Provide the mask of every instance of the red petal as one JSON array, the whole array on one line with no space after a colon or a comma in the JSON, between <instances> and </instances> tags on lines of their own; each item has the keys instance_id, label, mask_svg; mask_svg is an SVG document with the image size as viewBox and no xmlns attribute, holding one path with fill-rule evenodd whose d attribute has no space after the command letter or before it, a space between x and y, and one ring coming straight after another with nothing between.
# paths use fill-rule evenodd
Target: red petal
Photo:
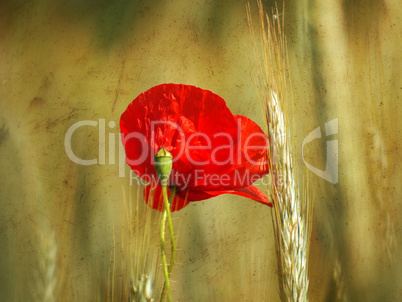
<instances>
[{"instance_id":1,"label":"red petal","mask_svg":"<svg viewBox=\"0 0 402 302\"><path fill-rule=\"evenodd\" d=\"M237 123L236 128L241 132L232 138L234 143L233 150L226 149L222 149L215 153L222 158L233 158L233 163L222 165L211 165L204 167L198 168L198 179L193 179L199 180L189 184L188 188L191 189L207 191L210 190L216 190L237 189L249 186L269 172L270 164L267 154L268 138L257 124L248 118L243 116L236 116ZM213 175L217 175L221 179L218 183L207 180ZM222 145L228 145L226 140ZM203 174L206 178L202 178Z\"/></svg>"},{"instance_id":2,"label":"red petal","mask_svg":"<svg viewBox=\"0 0 402 302\"><path fill-rule=\"evenodd\" d=\"M249 176L246 183L233 183L237 188L242 187L249 186L258 179L269 173L270 164L267 153L268 143L268 138L257 124L248 118L243 116L237 116L237 120L241 125L241 140L238 146L236 146L238 151L236 154L241 158L240 162L232 166L229 173L230 177L235 179L237 173Z\"/></svg>"},{"instance_id":3,"label":"red petal","mask_svg":"<svg viewBox=\"0 0 402 302\"><path fill-rule=\"evenodd\" d=\"M163 146L167 148L173 155L173 169L170 182L187 190L178 191L172 204L176 211L187 205L189 201L200 200L227 193L245 196L266 204L271 205L264 195L258 190L250 187L252 183L269 172L269 163L267 157L267 139L260 127L252 121L246 117L233 115L227 107L225 101L217 95L207 90L203 90L194 86L170 84L163 84L152 88L141 94L131 102L126 111L122 114L120 122L123 144L126 151L126 161L139 176L148 181L157 181L153 163L153 158L156 151ZM150 188L145 189L144 194L148 204L159 210L163 209L160 186L155 188L155 198L150 197ZM210 179L203 177L209 175L222 176L226 177L225 183L212 183ZM195 149L190 146L209 147L209 149ZM199 165L200 161L209 161L209 164ZM251 145L260 149L247 149ZM209 146L206 141L211 141Z\"/></svg>"},{"instance_id":4,"label":"red petal","mask_svg":"<svg viewBox=\"0 0 402 302\"><path fill-rule=\"evenodd\" d=\"M120 124L122 139L126 152L126 160L129 165L137 174L145 179L151 174L155 175L153 164L153 155L164 145L174 156L173 170L183 175L192 174L199 166L193 164L194 161L204 161L209 159L211 150L189 149L188 144L195 146L205 146L205 134L211 141L211 149L213 150L224 143L225 138L213 136L217 133L226 133L233 138L236 133L236 122L233 115L227 107L223 99L210 91L191 86L179 84L164 84L154 87L143 93L133 100L121 117ZM196 132L203 134L194 135L189 142L189 137Z\"/></svg>"},{"instance_id":5,"label":"red petal","mask_svg":"<svg viewBox=\"0 0 402 302\"><path fill-rule=\"evenodd\" d=\"M246 197L252 199L261 203L269 206L272 207L272 205L269 201L267 197L261 190L256 187L252 185L247 187L231 190L208 191L204 192L202 192L211 196L209 198L223 194L232 194Z\"/></svg>"},{"instance_id":6,"label":"red petal","mask_svg":"<svg viewBox=\"0 0 402 302\"><path fill-rule=\"evenodd\" d=\"M180 210L189 204L189 202L204 200L224 194L230 194L237 195L249 198L266 205L272 207L272 205L269 201L267 197L261 190L254 186L250 186L248 187L231 190L202 191L196 190L180 191L176 192L175 197L174 197L170 208L172 212ZM163 211L164 209L162 190L160 186L156 186L153 190L151 184L144 189L144 198L146 202L150 207L159 211ZM170 198L171 191L172 190L168 189L168 195Z\"/></svg>"}]
</instances>

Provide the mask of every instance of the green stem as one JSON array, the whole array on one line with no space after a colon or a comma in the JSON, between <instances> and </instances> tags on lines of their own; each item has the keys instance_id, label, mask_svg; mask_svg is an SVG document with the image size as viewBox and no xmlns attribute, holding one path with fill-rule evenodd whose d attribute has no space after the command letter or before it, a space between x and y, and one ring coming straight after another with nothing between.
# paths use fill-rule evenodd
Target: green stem
<instances>
[{"instance_id":1,"label":"green stem","mask_svg":"<svg viewBox=\"0 0 402 302\"><path fill-rule=\"evenodd\" d=\"M165 224L167 215L167 211L164 211L163 216L161 223L160 233L161 239L161 246L162 262L164 275L165 279L165 283L163 288L161 297L160 301L163 301L165 290L166 289L168 293L168 301L171 302L170 288L169 275L167 265L166 253L165 248Z\"/></svg>"},{"instance_id":2,"label":"green stem","mask_svg":"<svg viewBox=\"0 0 402 302\"><path fill-rule=\"evenodd\" d=\"M162 191L164 203L164 208L165 208L161 224L161 243L162 261L165 279L165 283L163 288L161 297L160 301L163 301L166 291L168 296L168 301L171 302L170 283L169 279L172 271L175 259L175 243L173 230L173 226L170 211L170 204L173 199L175 193L175 189L173 189L171 194L170 199L168 199L167 192L167 186L162 186ZM165 225L166 219L167 217L171 244L171 256L170 261L169 268L167 268L167 264L165 248L165 237L164 239L165 231Z\"/></svg>"},{"instance_id":3,"label":"green stem","mask_svg":"<svg viewBox=\"0 0 402 302\"><path fill-rule=\"evenodd\" d=\"M169 278L172 271L175 260L175 241L174 237L173 226L171 217L170 208L171 202L172 202L176 191L175 187L172 189L170 197L168 203L166 203L167 197L167 190L165 186L164 189L162 187L165 206L166 209L167 207L167 214L168 226L170 235L171 247L171 254L169 270Z\"/></svg>"}]
</instances>

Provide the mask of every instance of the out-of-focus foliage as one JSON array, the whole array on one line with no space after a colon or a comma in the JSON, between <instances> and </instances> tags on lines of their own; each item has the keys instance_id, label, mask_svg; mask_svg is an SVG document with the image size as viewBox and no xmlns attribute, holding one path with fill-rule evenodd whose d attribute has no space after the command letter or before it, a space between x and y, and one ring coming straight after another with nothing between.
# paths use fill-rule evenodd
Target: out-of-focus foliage
<instances>
[{"instance_id":1,"label":"out-of-focus foliage","mask_svg":"<svg viewBox=\"0 0 402 302\"><path fill-rule=\"evenodd\" d=\"M254 66L245 1L77 1L19 1L3 0L0 4L0 291L1 301L44 300L70 301L117 300L130 295L131 266L144 266L142 254L131 263L127 258L128 238L142 243L147 223L145 214L137 223L143 228L131 233L127 230L127 204L142 203L142 187L130 186L129 169L125 167L125 177L119 177L118 138L118 121L127 104L140 93L155 85L166 82L190 84L213 91L224 98L232 112L250 117L262 126L263 120L252 77ZM309 172L315 187L314 221L310 259L310 301L397 301L402 299L401 235L400 141L402 46L402 6L399 1L303 1L285 2L285 12L276 17L284 17L295 102L295 145L299 154L299 171L306 169L301 158L302 140L316 127L322 127L322 139L311 142L306 161L324 171L326 140L337 139L339 146L339 183L331 184ZM174 223L179 235L177 264L173 272L172 296L179 301L279 301L275 254L270 208L240 197L222 196L210 200L194 203L176 215ZM70 126L82 120L96 121L96 126L82 126L72 136L72 149L79 158L99 160L97 164L88 166L78 165L70 160L65 151L64 138ZM338 117L339 133L325 138L324 123ZM157 248L157 240L149 246L150 262ZM251 11L258 25L257 5L251 1ZM264 2L264 6L269 13L274 2Z\"/></svg>"}]
</instances>

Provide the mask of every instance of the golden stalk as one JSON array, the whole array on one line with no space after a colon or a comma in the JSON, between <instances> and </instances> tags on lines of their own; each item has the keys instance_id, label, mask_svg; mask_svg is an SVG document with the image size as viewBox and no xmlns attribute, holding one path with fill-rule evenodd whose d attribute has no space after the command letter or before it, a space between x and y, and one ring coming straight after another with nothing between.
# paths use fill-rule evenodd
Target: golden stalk
<instances>
[{"instance_id":1,"label":"golden stalk","mask_svg":"<svg viewBox=\"0 0 402 302\"><path fill-rule=\"evenodd\" d=\"M43 230L40 234L39 249L39 264L34 273L34 277L35 287L33 292L35 296L34 301L40 301L49 302L56 301L57 270L57 246L54 233L50 231L47 235Z\"/></svg>"},{"instance_id":2,"label":"golden stalk","mask_svg":"<svg viewBox=\"0 0 402 302\"><path fill-rule=\"evenodd\" d=\"M268 155L271 162L270 179L270 196L274 206L274 213L272 217L274 229L280 286L280 293L282 301L308 301L307 297L309 281L308 274L308 262L312 212L312 202L309 194L308 181L304 185L304 190L300 193L300 184L297 177L297 170L295 165L296 157L294 150L294 143L291 139L295 128L289 126L289 107L293 108L293 101L286 44L284 33L283 12L280 16L277 6L273 12L271 18L264 12L262 2L258 0L260 27L260 41L263 53L259 54L251 18L250 7L248 5L248 19L253 42L254 57L258 74L256 86L259 99L265 113L266 127L269 139Z\"/></svg>"},{"instance_id":3,"label":"golden stalk","mask_svg":"<svg viewBox=\"0 0 402 302\"><path fill-rule=\"evenodd\" d=\"M160 219L159 211L158 214L140 200L140 188L132 189L130 186L126 191L123 187L123 210L121 236L121 270L124 277L123 283L125 290L129 286L129 290L122 291L126 293L113 294L113 284L116 277L114 275L110 278L112 282L111 297L111 301L120 300L136 302L148 302L155 301L154 297L159 295L158 286L160 282L158 276L159 259L158 258L158 247L152 238L157 238L157 225ZM115 275L116 266L114 264L112 268L112 274ZM112 256L116 257L116 251L114 251Z\"/></svg>"}]
</instances>

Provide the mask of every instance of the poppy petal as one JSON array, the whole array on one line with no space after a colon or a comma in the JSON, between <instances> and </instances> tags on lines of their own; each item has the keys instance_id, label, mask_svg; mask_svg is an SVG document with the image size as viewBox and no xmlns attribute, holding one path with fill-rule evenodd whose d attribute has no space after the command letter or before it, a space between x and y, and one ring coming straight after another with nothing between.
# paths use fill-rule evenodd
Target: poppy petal
<instances>
[{"instance_id":1,"label":"poppy petal","mask_svg":"<svg viewBox=\"0 0 402 302\"><path fill-rule=\"evenodd\" d=\"M224 194L231 194L245 197L249 198L266 205L272 207L272 203L268 199L267 197L261 190L254 186L250 186L244 188L229 190L202 191L196 190L178 191L175 195L171 204L171 208L170 208L172 212L180 210L186 206L191 202L195 201L199 201L208 199ZM148 185L144 190L144 198L146 202L150 207L159 211L163 211L164 207L162 189L159 185L152 189L152 185ZM171 191L172 190L168 189L168 195L170 198Z\"/></svg>"},{"instance_id":2,"label":"poppy petal","mask_svg":"<svg viewBox=\"0 0 402 302\"><path fill-rule=\"evenodd\" d=\"M193 174L196 169L200 169L199 164L204 163L210 158L211 151L222 145L224 138L214 135L218 133L224 133L230 137L235 137L236 131L236 122L233 115L222 98L208 90L204 90L194 86L178 84L162 84L145 91L132 101L121 117L120 124L122 135L122 140L126 153L126 162L137 174L145 180L149 180L150 175L155 176L153 165L153 156L161 147L165 147L173 156L173 170L183 175L189 175L190 179L194 179Z\"/></svg>"},{"instance_id":3,"label":"poppy petal","mask_svg":"<svg viewBox=\"0 0 402 302\"><path fill-rule=\"evenodd\" d=\"M230 179L238 180L240 174L243 180L232 184L237 188L250 186L257 180L268 174L270 168L270 164L267 153L268 143L268 138L257 124L248 118L243 116L237 116L238 123L241 123L241 139L238 146L236 146L237 153L235 154L241 159L239 163L234 164L229 171Z\"/></svg>"},{"instance_id":4,"label":"poppy petal","mask_svg":"<svg viewBox=\"0 0 402 302\"><path fill-rule=\"evenodd\" d=\"M193 178L197 181L188 184L188 188L202 191L236 189L249 186L269 172L270 164L267 154L268 138L257 124L248 118L243 116L236 116L237 125L236 126L239 132L236 136L231 138L232 143L229 149L228 141L220 143L223 145L216 147L212 153L212 164L206 167L198 168L196 176ZM232 161L225 164L218 158L232 159Z\"/></svg>"},{"instance_id":5,"label":"poppy petal","mask_svg":"<svg viewBox=\"0 0 402 302\"><path fill-rule=\"evenodd\" d=\"M268 200L267 196L259 189L252 185L247 187L230 190L208 191L202 192L211 196L209 198L221 195L222 194L232 194L241 196L249 198L261 203L269 206L272 207L272 203Z\"/></svg>"},{"instance_id":6,"label":"poppy petal","mask_svg":"<svg viewBox=\"0 0 402 302\"><path fill-rule=\"evenodd\" d=\"M173 165L169 183L178 189L171 204L172 211L179 210L186 206L189 202L206 199L223 194L234 194L247 197L268 205L272 206L265 195L251 184L269 172L270 165L267 156L268 139L259 126L247 117L233 115L222 98L210 91L193 86L178 84L161 84L146 91L133 100L121 117L120 124L123 145L126 152L126 162L134 172L145 180L154 184L154 190L149 185L144 191L144 196L147 203L154 209L163 210L162 188L158 185L159 181L154 168L154 155L161 147L165 147L173 156Z\"/></svg>"}]
</instances>

